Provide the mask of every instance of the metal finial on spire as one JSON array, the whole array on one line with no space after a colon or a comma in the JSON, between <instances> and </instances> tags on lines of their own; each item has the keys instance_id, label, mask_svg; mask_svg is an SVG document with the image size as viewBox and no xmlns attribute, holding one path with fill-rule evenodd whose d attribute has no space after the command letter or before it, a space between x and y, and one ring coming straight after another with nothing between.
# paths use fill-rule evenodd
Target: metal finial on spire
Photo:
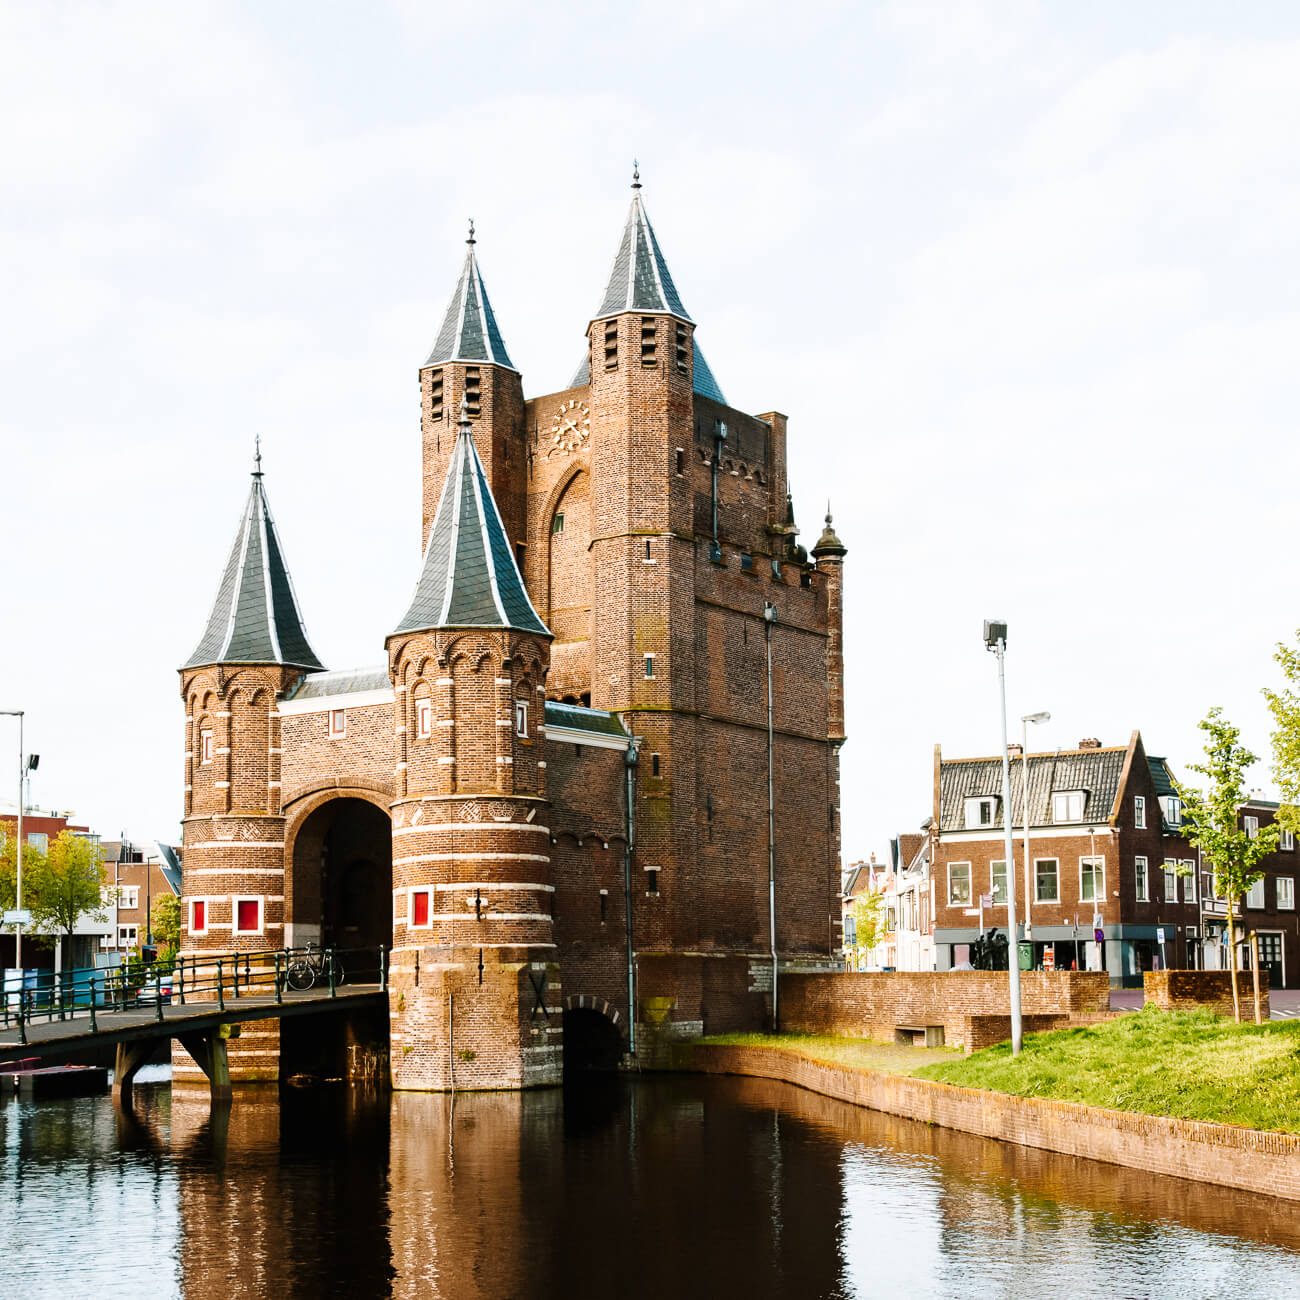
<instances>
[{"instance_id":1,"label":"metal finial on spire","mask_svg":"<svg viewBox=\"0 0 1300 1300\"><path fill-rule=\"evenodd\" d=\"M633 191L641 189L641 184L639 178L639 165L636 159L634 159L634 168L632 186Z\"/></svg>"},{"instance_id":2,"label":"metal finial on spire","mask_svg":"<svg viewBox=\"0 0 1300 1300\"><path fill-rule=\"evenodd\" d=\"M260 450L260 434L255 436L255 468L252 476L260 478L262 474L261 462L262 458Z\"/></svg>"},{"instance_id":3,"label":"metal finial on spire","mask_svg":"<svg viewBox=\"0 0 1300 1300\"><path fill-rule=\"evenodd\" d=\"M825 522L828 526L832 524L831 502L828 497L827 508L827 512L825 518Z\"/></svg>"},{"instance_id":4,"label":"metal finial on spire","mask_svg":"<svg viewBox=\"0 0 1300 1300\"><path fill-rule=\"evenodd\" d=\"M474 220L471 216L469 219L469 231L466 243L472 246L476 243L475 234L475 225Z\"/></svg>"}]
</instances>

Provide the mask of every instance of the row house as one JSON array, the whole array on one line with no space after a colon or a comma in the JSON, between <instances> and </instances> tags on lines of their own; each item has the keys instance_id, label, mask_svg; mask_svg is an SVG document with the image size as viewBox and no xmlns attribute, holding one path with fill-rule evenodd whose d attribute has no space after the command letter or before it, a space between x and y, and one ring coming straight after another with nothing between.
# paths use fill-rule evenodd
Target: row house
<instances>
[{"instance_id":1,"label":"row house","mask_svg":"<svg viewBox=\"0 0 1300 1300\"><path fill-rule=\"evenodd\" d=\"M1209 870L1184 835L1181 803L1165 759L1148 755L1136 730L1126 746L1108 746L1087 738L1074 749L1028 754L1012 745L1010 808L1019 936L1033 968L1107 970L1114 985L1140 986L1143 971L1159 968L1219 969L1227 965L1224 931L1227 906ZM1007 879L1001 756L949 759L936 745L930 845L934 891L933 936L937 969L948 969L966 962L981 927L1007 929ZM1278 851L1266 858L1264 875L1244 901L1244 928L1258 933L1262 964L1269 966L1273 988L1300 983L1300 944L1295 905L1296 849L1293 835L1285 833ZM1242 825L1255 830L1275 819L1278 805L1254 800L1242 807Z\"/></svg>"},{"instance_id":2,"label":"row house","mask_svg":"<svg viewBox=\"0 0 1300 1300\"><path fill-rule=\"evenodd\" d=\"M930 842L927 824L920 833L904 833L891 839L889 863L877 863L873 855L870 863L856 863L844 870L842 900L845 959L850 968L913 971L930 971L936 969L932 921L934 892L930 868ZM881 893L885 931L881 941L865 954L858 951L854 907L864 893L871 891Z\"/></svg>"},{"instance_id":3,"label":"row house","mask_svg":"<svg viewBox=\"0 0 1300 1300\"><path fill-rule=\"evenodd\" d=\"M152 930L153 909L158 899L165 896L180 897L182 886L180 847L153 841L135 842L124 838L114 841L104 841L102 846L105 871L105 893L113 923L112 933L104 938L102 948L126 951L159 946Z\"/></svg>"}]
</instances>

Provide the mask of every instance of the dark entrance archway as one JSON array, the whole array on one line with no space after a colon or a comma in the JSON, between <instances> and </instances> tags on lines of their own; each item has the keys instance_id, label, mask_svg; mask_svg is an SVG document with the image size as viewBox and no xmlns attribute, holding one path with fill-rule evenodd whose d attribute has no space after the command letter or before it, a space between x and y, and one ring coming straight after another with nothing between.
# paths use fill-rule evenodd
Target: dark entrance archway
<instances>
[{"instance_id":1,"label":"dark entrance archway","mask_svg":"<svg viewBox=\"0 0 1300 1300\"><path fill-rule=\"evenodd\" d=\"M624 1050L622 1037L617 1026L598 1010L587 1008L566 1009L563 1015L563 1054L565 1075L581 1072L611 1072L617 1070Z\"/></svg>"},{"instance_id":2,"label":"dark entrance archway","mask_svg":"<svg viewBox=\"0 0 1300 1300\"><path fill-rule=\"evenodd\" d=\"M309 814L298 829L292 849L294 943L315 942L340 948L392 947L392 838L390 817L383 809L362 798L340 797L325 802Z\"/></svg>"}]
</instances>

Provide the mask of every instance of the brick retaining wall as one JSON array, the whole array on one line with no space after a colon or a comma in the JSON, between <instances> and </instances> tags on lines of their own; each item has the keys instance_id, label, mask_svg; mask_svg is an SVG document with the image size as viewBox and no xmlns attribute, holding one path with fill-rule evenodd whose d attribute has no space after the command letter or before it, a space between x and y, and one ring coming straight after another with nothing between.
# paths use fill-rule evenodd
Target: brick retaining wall
<instances>
[{"instance_id":1,"label":"brick retaining wall","mask_svg":"<svg viewBox=\"0 0 1300 1300\"><path fill-rule=\"evenodd\" d=\"M1144 1000L1164 1010L1190 1010L1207 1009L1220 1016L1231 1018L1234 1014L1230 971L1161 970L1144 972ZM1244 1021L1254 1021L1253 976L1248 970L1237 974L1238 995ZM1270 1019L1269 987L1269 971L1263 968L1259 973L1262 1020Z\"/></svg>"},{"instance_id":2,"label":"brick retaining wall","mask_svg":"<svg viewBox=\"0 0 1300 1300\"><path fill-rule=\"evenodd\" d=\"M777 1048L692 1045L677 1049L677 1067L709 1074L734 1074L776 1079L852 1104L1006 1142L1292 1200L1300 1200L1300 1137L1208 1123L1111 1111L1072 1103L1011 1096L918 1079L824 1064L797 1052Z\"/></svg>"},{"instance_id":3,"label":"brick retaining wall","mask_svg":"<svg viewBox=\"0 0 1300 1300\"><path fill-rule=\"evenodd\" d=\"M974 1050L1009 1037L1009 992L1007 972L983 971L806 974L781 975L781 1029L786 1032L874 1038L891 1042L897 1025L943 1025L946 1043ZM1071 1016L1102 1014L1109 1012L1109 976L1103 972L1021 972L1021 1000L1027 1029L1046 1029L1065 1024Z\"/></svg>"}]
</instances>

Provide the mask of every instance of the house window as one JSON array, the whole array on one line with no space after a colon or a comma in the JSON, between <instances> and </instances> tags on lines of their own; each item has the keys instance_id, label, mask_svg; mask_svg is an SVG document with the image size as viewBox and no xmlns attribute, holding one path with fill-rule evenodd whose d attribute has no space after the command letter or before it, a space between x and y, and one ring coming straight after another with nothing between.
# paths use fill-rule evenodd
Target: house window
<instances>
[{"instance_id":1,"label":"house window","mask_svg":"<svg viewBox=\"0 0 1300 1300\"><path fill-rule=\"evenodd\" d=\"M974 829L992 826L994 822L996 801L994 797L982 797L968 797L965 801L965 825L967 829Z\"/></svg>"},{"instance_id":2,"label":"house window","mask_svg":"<svg viewBox=\"0 0 1300 1300\"><path fill-rule=\"evenodd\" d=\"M1245 833L1249 839L1254 839L1258 837L1259 827L1259 820L1257 816L1251 815L1246 815L1243 820Z\"/></svg>"},{"instance_id":3,"label":"house window","mask_svg":"<svg viewBox=\"0 0 1300 1300\"><path fill-rule=\"evenodd\" d=\"M653 367L657 366L656 345L656 323L654 318L642 318L641 325L641 364L646 367Z\"/></svg>"},{"instance_id":4,"label":"house window","mask_svg":"<svg viewBox=\"0 0 1300 1300\"><path fill-rule=\"evenodd\" d=\"M234 897L232 901L233 933L237 935L246 934L261 934L263 930L262 915L262 899L258 897Z\"/></svg>"},{"instance_id":5,"label":"house window","mask_svg":"<svg viewBox=\"0 0 1300 1300\"><path fill-rule=\"evenodd\" d=\"M1195 863L1190 860L1183 860L1180 865L1184 879L1183 884L1183 903L1197 903L1197 889Z\"/></svg>"},{"instance_id":6,"label":"house window","mask_svg":"<svg viewBox=\"0 0 1300 1300\"><path fill-rule=\"evenodd\" d=\"M1169 903L1177 903L1177 862L1171 859L1166 859L1164 863L1164 902Z\"/></svg>"},{"instance_id":7,"label":"house window","mask_svg":"<svg viewBox=\"0 0 1300 1300\"><path fill-rule=\"evenodd\" d=\"M27 845L36 849L42 853L48 852L48 834L44 832L28 832L26 836L26 841Z\"/></svg>"},{"instance_id":8,"label":"house window","mask_svg":"<svg viewBox=\"0 0 1300 1300\"><path fill-rule=\"evenodd\" d=\"M1264 881L1262 877L1252 883L1246 895L1246 907L1261 910L1265 907L1265 898Z\"/></svg>"},{"instance_id":9,"label":"house window","mask_svg":"<svg viewBox=\"0 0 1300 1300\"><path fill-rule=\"evenodd\" d=\"M1161 802L1164 819L1172 828L1181 825L1181 800L1176 796L1161 796Z\"/></svg>"},{"instance_id":10,"label":"house window","mask_svg":"<svg viewBox=\"0 0 1300 1300\"><path fill-rule=\"evenodd\" d=\"M1146 829L1146 810L1145 805L1146 801L1144 796L1134 796L1134 825L1136 829Z\"/></svg>"},{"instance_id":11,"label":"house window","mask_svg":"<svg viewBox=\"0 0 1300 1300\"><path fill-rule=\"evenodd\" d=\"M1277 910L1295 910L1294 878L1290 877L1277 877L1276 884Z\"/></svg>"},{"instance_id":12,"label":"house window","mask_svg":"<svg viewBox=\"0 0 1300 1300\"><path fill-rule=\"evenodd\" d=\"M1084 813L1084 792L1080 791L1053 792L1052 801L1052 818L1054 823L1068 823L1082 821Z\"/></svg>"},{"instance_id":13,"label":"house window","mask_svg":"<svg viewBox=\"0 0 1300 1300\"><path fill-rule=\"evenodd\" d=\"M991 890L993 905L1002 907L1007 901L1007 871L1005 861L993 861L991 865Z\"/></svg>"},{"instance_id":14,"label":"house window","mask_svg":"<svg viewBox=\"0 0 1300 1300\"><path fill-rule=\"evenodd\" d=\"M554 535L562 534L565 529L565 517L563 512L557 511L553 516L551 528L551 533Z\"/></svg>"},{"instance_id":15,"label":"house window","mask_svg":"<svg viewBox=\"0 0 1300 1300\"><path fill-rule=\"evenodd\" d=\"M203 728L200 733L200 743L201 763L206 764L211 763L213 755L213 734L211 728Z\"/></svg>"},{"instance_id":16,"label":"house window","mask_svg":"<svg viewBox=\"0 0 1300 1300\"><path fill-rule=\"evenodd\" d=\"M137 909L139 905L139 885L121 887L119 891L119 907L131 910Z\"/></svg>"},{"instance_id":17,"label":"house window","mask_svg":"<svg viewBox=\"0 0 1300 1300\"><path fill-rule=\"evenodd\" d=\"M654 752L651 756L651 773L652 777L659 777L661 768L661 755ZM710 821L712 816L711 809L711 803L708 814Z\"/></svg>"},{"instance_id":18,"label":"house window","mask_svg":"<svg viewBox=\"0 0 1300 1300\"><path fill-rule=\"evenodd\" d=\"M689 341L687 335L687 327L679 321L676 325L675 338L675 348L676 366L679 371L683 372L687 371Z\"/></svg>"},{"instance_id":19,"label":"house window","mask_svg":"<svg viewBox=\"0 0 1300 1300\"><path fill-rule=\"evenodd\" d=\"M432 700L428 697L416 699L416 708L417 738L428 739L432 733Z\"/></svg>"},{"instance_id":20,"label":"house window","mask_svg":"<svg viewBox=\"0 0 1300 1300\"><path fill-rule=\"evenodd\" d=\"M518 737L528 739L528 702L523 700L515 700L515 732Z\"/></svg>"},{"instance_id":21,"label":"house window","mask_svg":"<svg viewBox=\"0 0 1300 1300\"><path fill-rule=\"evenodd\" d=\"M1148 902L1148 866L1146 857L1138 855L1135 859L1135 897L1137 902Z\"/></svg>"},{"instance_id":22,"label":"house window","mask_svg":"<svg viewBox=\"0 0 1300 1300\"><path fill-rule=\"evenodd\" d=\"M346 710L329 710L329 729L328 733L330 738L342 738L346 732Z\"/></svg>"},{"instance_id":23,"label":"house window","mask_svg":"<svg viewBox=\"0 0 1300 1300\"><path fill-rule=\"evenodd\" d=\"M971 863L951 863L948 868L949 906L971 906Z\"/></svg>"},{"instance_id":24,"label":"house window","mask_svg":"<svg viewBox=\"0 0 1300 1300\"><path fill-rule=\"evenodd\" d=\"M441 369L434 369L431 374L431 402L430 417L432 421L440 421L443 417L443 373Z\"/></svg>"},{"instance_id":25,"label":"house window","mask_svg":"<svg viewBox=\"0 0 1300 1300\"><path fill-rule=\"evenodd\" d=\"M134 925L120 925L118 929L118 946L129 948L136 947L138 939L138 927Z\"/></svg>"},{"instance_id":26,"label":"house window","mask_svg":"<svg viewBox=\"0 0 1300 1300\"><path fill-rule=\"evenodd\" d=\"M659 868L655 867L650 867L646 869L647 895L654 896L659 896Z\"/></svg>"},{"instance_id":27,"label":"house window","mask_svg":"<svg viewBox=\"0 0 1300 1300\"><path fill-rule=\"evenodd\" d=\"M678 448L675 452L675 456L676 474L680 476L684 471L684 453L682 449Z\"/></svg>"},{"instance_id":28,"label":"house window","mask_svg":"<svg viewBox=\"0 0 1300 1300\"><path fill-rule=\"evenodd\" d=\"M409 925L413 927L425 928L430 925L431 905L431 891L427 889L414 889L410 892Z\"/></svg>"},{"instance_id":29,"label":"house window","mask_svg":"<svg viewBox=\"0 0 1300 1300\"><path fill-rule=\"evenodd\" d=\"M644 656L644 674L646 678L654 678L654 666L655 656L651 654Z\"/></svg>"},{"instance_id":30,"label":"house window","mask_svg":"<svg viewBox=\"0 0 1300 1300\"><path fill-rule=\"evenodd\" d=\"M1294 831L1283 828L1280 832L1279 845L1279 849L1283 851L1294 851L1295 847L1295 842Z\"/></svg>"},{"instance_id":31,"label":"house window","mask_svg":"<svg viewBox=\"0 0 1300 1300\"><path fill-rule=\"evenodd\" d=\"M1054 859L1035 859L1035 901L1042 903L1054 903L1059 901L1058 861Z\"/></svg>"},{"instance_id":32,"label":"house window","mask_svg":"<svg viewBox=\"0 0 1300 1300\"><path fill-rule=\"evenodd\" d=\"M190 899L189 931L190 935L201 935L207 932L206 899Z\"/></svg>"},{"instance_id":33,"label":"house window","mask_svg":"<svg viewBox=\"0 0 1300 1300\"><path fill-rule=\"evenodd\" d=\"M617 368L618 362L618 331L617 320L606 323L604 334L604 365L606 370L611 370Z\"/></svg>"},{"instance_id":34,"label":"house window","mask_svg":"<svg viewBox=\"0 0 1300 1300\"><path fill-rule=\"evenodd\" d=\"M603 889L599 892L600 910L600 918L601 924L606 924L608 917L608 891Z\"/></svg>"},{"instance_id":35,"label":"house window","mask_svg":"<svg viewBox=\"0 0 1300 1300\"><path fill-rule=\"evenodd\" d=\"M1105 898L1105 871L1104 858L1096 857L1080 858L1080 900L1087 902L1103 902Z\"/></svg>"}]
</instances>

